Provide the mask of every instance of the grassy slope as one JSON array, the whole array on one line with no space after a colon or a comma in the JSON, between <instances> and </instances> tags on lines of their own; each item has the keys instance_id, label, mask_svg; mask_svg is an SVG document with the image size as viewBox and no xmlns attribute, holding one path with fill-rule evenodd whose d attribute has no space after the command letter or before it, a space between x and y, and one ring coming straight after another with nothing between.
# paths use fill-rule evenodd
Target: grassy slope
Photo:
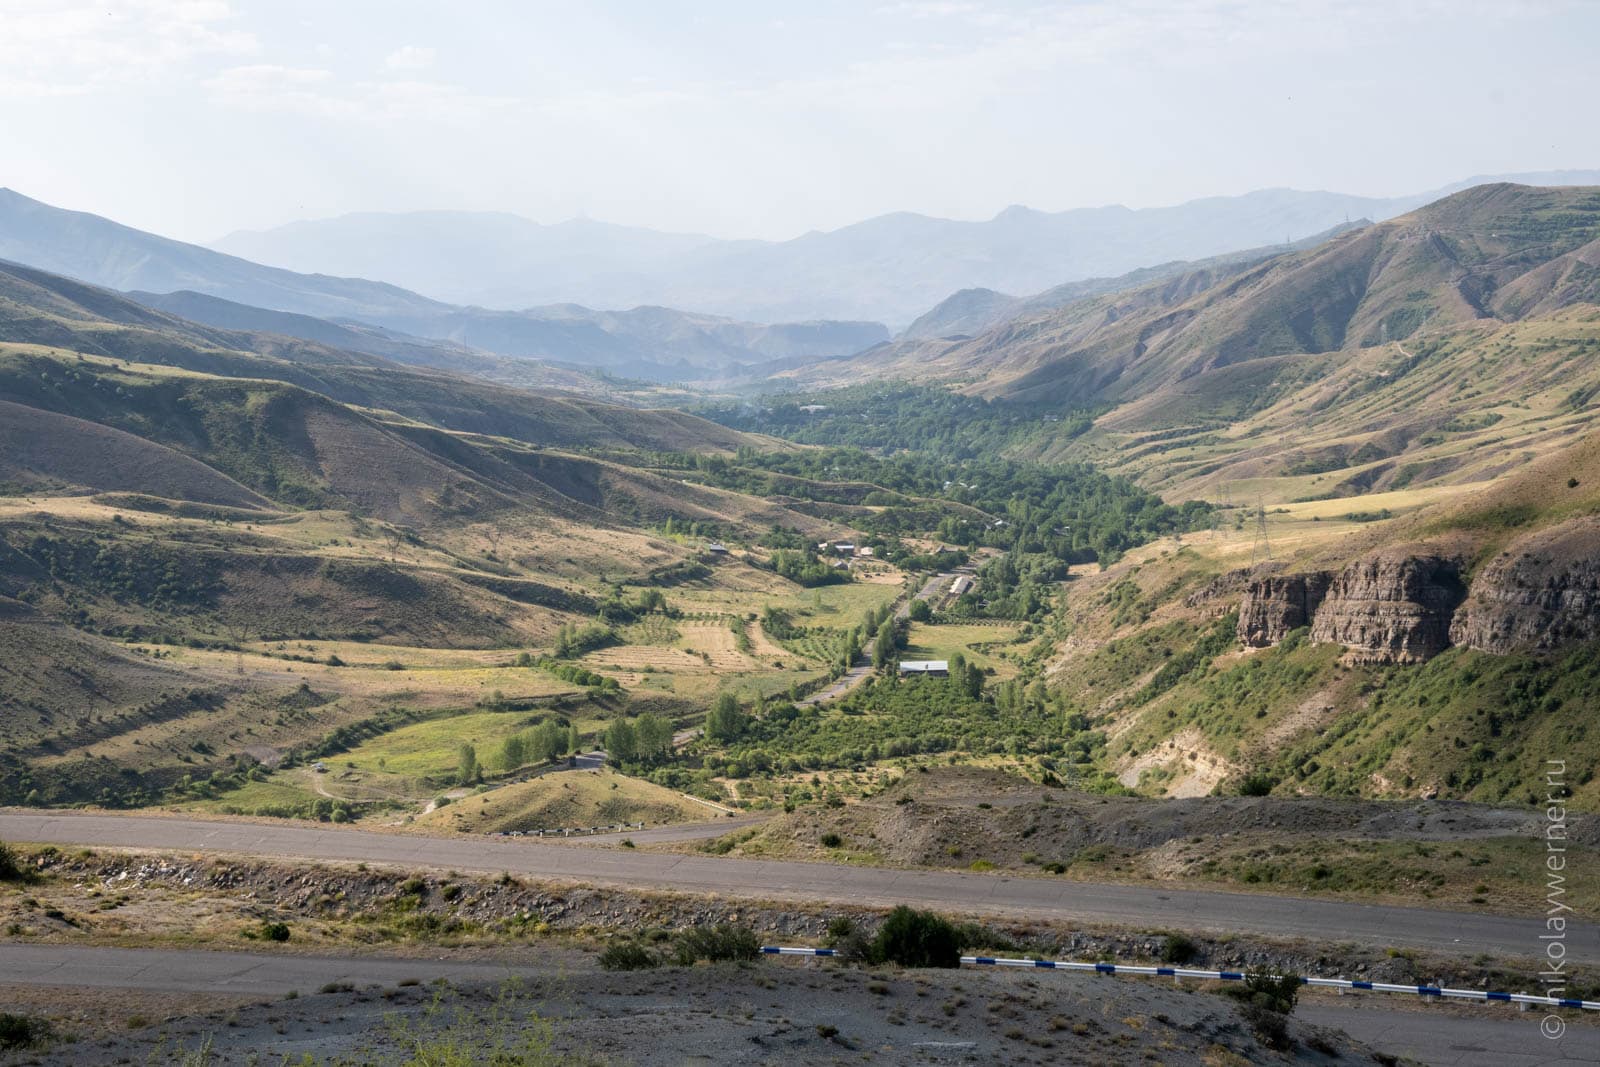
<instances>
[{"instance_id":1,"label":"grassy slope","mask_svg":"<svg viewBox=\"0 0 1600 1067\"><path fill-rule=\"evenodd\" d=\"M1044 430L1020 450L1029 458L1087 461L1136 478L1173 501L1194 497L1286 501L1483 480L1523 456L1547 453L1591 425L1600 384L1600 191L1493 185L1464 191L1408 215L1257 264L1221 269L1214 266L1012 319L968 340L924 340L878 349L857 361L829 366L855 380L902 376L949 381L987 396L1045 404L1048 408L1110 406L1087 435L1062 440Z\"/></svg>"},{"instance_id":2,"label":"grassy slope","mask_svg":"<svg viewBox=\"0 0 1600 1067\"><path fill-rule=\"evenodd\" d=\"M718 814L714 809L688 799L668 789L606 769L599 771L556 772L465 798L417 819L417 825L476 833L493 831L577 828L641 821L651 825L705 820Z\"/></svg>"},{"instance_id":3,"label":"grassy slope","mask_svg":"<svg viewBox=\"0 0 1600 1067\"><path fill-rule=\"evenodd\" d=\"M1600 737L1591 737L1590 723L1600 703L1600 648L1585 644L1547 655L1523 653L1500 656L1456 648L1419 667L1343 666L1337 646L1312 644L1302 633L1269 650L1241 651L1228 639L1186 671L1157 671L1197 647L1214 627L1227 636L1232 622L1217 618L1238 603L1239 585L1207 586L1220 575L1248 564L1255 533L1249 526L1190 536L1184 547L1146 546L1104 573L1080 578L1066 592L1062 644L1052 667L1053 682L1066 701L1094 717L1110 736L1106 757L1126 782L1154 794L1259 772L1269 774L1277 792L1377 796L1441 796L1517 804L1538 802L1546 757L1569 759L1568 783L1580 808L1600 808L1600 789L1591 770L1600 764ZM1277 556L1289 569L1338 566L1372 548L1392 543L1443 544L1473 560L1485 560L1578 516L1600 513L1600 440L1593 436L1492 483L1445 493L1420 505L1378 495L1396 505L1394 519L1370 523L1311 520L1341 502L1297 505L1269 518Z\"/></svg>"},{"instance_id":4,"label":"grassy slope","mask_svg":"<svg viewBox=\"0 0 1600 1067\"><path fill-rule=\"evenodd\" d=\"M459 713L501 694L513 702L543 701L575 688L543 672L504 666L520 649L547 650L562 623L587 621L611 585L696 558L700 542L661 539L649 528L669 517L757 533L779 524L811 533L833 525L742 494L683 484L646 469L649 450L723 451L761 441L677 412L639 411L572 397L528 393L409 369L315 344L198 326L65 279L5 266L0 275L0 450L0 596L26 596L39 624L0 626L9 649L38 668L0 684L0 721L11 760L0 775L8 799L92 800L104 789L158 791L187 776L201 781L246 756L265 760L395 712ZM692 610L716 599L743 615L758 612L767 598L798 599L797 587L743 563L730 563L674 592ZM639 694L639 704L676 715L697 714L720 680L711 677ZM781 667L753 660L739 684L774 692L816 676L817 664L800 655ZM458 648L507 649L498 663L440 668L437 657ZM422 759L452 763L470 713ZM249 786L307 798L307 782ZM244 645L245 654L193 646ZM440 776L432 762L412 778Z\"/></svg>"}]
</instances>

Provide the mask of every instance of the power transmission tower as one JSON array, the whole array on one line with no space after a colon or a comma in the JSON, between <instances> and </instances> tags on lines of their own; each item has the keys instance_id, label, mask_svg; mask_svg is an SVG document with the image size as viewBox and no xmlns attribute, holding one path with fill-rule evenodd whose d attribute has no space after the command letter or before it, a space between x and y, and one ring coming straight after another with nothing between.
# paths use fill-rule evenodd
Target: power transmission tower
<instances>
[{"instance_id":1,"label":"power transmission tower","mask_svg":"<svg viewBox=\"0 0 1600 1067\"><path fill-rule=\"evenodd\" d=\"M1268 532L1267 515L1262 498L1258 497L1258 501L1255 511L1255 537L1252 550L1251 567L1255 566L1258 562L1271 561L1272 557Z\"/></svg>"},{"instance_id":2,"label":"power transmission tower","mask_svg":"<svg viewBox=\"0 0 1600 1067\"><path fill-rule=\"evenodd\" d=\"M1230 487L1230 482L1224 481L1220 485L1221 493L1220 506L1212 508L1211 519L1212 540L1216 540L1220 535L1220 513L1225 511L1231 513L1232 509Z\"/></svg>"}]
</instances>

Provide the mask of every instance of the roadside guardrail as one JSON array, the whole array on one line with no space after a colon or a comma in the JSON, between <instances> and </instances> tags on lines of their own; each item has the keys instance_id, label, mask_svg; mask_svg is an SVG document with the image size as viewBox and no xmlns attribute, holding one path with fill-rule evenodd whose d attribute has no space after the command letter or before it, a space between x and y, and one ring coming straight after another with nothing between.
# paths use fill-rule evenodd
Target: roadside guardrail
<instances>
[{"instance_id":1,"label":"roadside guardrail","mask_svg":"<svg viewBox=\"0 0 1600 1067\"><path fill-rule=\"evenodd\" d=\"M1533 994L1461 989L1432 985L1411 985L1336 978L1300 977L1303 985L1320 988L1415 995L1445 999L1592 1010L1600 1010L1600 1002ZM1251 977L1278 977L1274 975L1253 975L1245 972L1217 971L1164 966L1115 964L1103 962L1063 961L1042 959L962 956L959 961L964 965L1004 967L1152 977L1170 977L1179 983L1184 979L1225 981L1244 981ZM777 946L762 946L762 954L843 958L835 949Z\"/></svg>"}]
</instances>

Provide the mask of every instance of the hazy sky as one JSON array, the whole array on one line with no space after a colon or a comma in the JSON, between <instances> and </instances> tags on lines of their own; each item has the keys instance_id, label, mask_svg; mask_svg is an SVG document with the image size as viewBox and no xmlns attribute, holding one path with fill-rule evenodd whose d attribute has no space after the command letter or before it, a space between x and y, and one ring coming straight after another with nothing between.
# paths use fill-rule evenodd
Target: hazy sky
<instances>
[{"instance_id":1,"label":"hazy sky","mask_svg":"<svg viewBox=\"0 0 1600 1067\"><path fill-rule=\"evenodd\" d=\"M667 229L778 239L894 210L983 219L1014 202L1048 210L1113 203L1144 206L1278 185L1384 195L1419 191L1475 174L1600 165L1600 4L1589 0L1381 0L1114 0L1036 4L946 0L761 2L457 0L447 3L294 0L0 0L0 186L188 240L355 210L494 209L552 223L576 214Z\"/></svg>"}]
</instances>

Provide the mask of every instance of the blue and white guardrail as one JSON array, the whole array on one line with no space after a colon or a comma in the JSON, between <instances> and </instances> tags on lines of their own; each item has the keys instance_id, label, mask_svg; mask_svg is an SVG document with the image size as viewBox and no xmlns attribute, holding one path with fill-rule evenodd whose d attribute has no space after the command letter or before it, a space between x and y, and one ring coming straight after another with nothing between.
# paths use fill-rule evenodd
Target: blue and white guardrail
<instances>
[{"instance_id":1,"label":"blue and white guardrail","mask_svg":"<svg viewBox=\"0 0 1600 1067\"><path fill-rule=\"evenodd\" d=\"M1440 986L1399 984L1330 978L1301 977L1302 985L1320 988L1405 994L1483 1002L1499 1002L1549 1007L1600 1010L1600 1002L1531 994L1462 989ZM961 956L962 965L971 965L1071 971L1111 975L1130 975L1218 981L1243 981L1252 976L1243 972L1201 970L1175 967L975 956ZM768 955L843 957L841 952L828 948L762 946L761 953Z\"/></svg>"}]
</instances>

